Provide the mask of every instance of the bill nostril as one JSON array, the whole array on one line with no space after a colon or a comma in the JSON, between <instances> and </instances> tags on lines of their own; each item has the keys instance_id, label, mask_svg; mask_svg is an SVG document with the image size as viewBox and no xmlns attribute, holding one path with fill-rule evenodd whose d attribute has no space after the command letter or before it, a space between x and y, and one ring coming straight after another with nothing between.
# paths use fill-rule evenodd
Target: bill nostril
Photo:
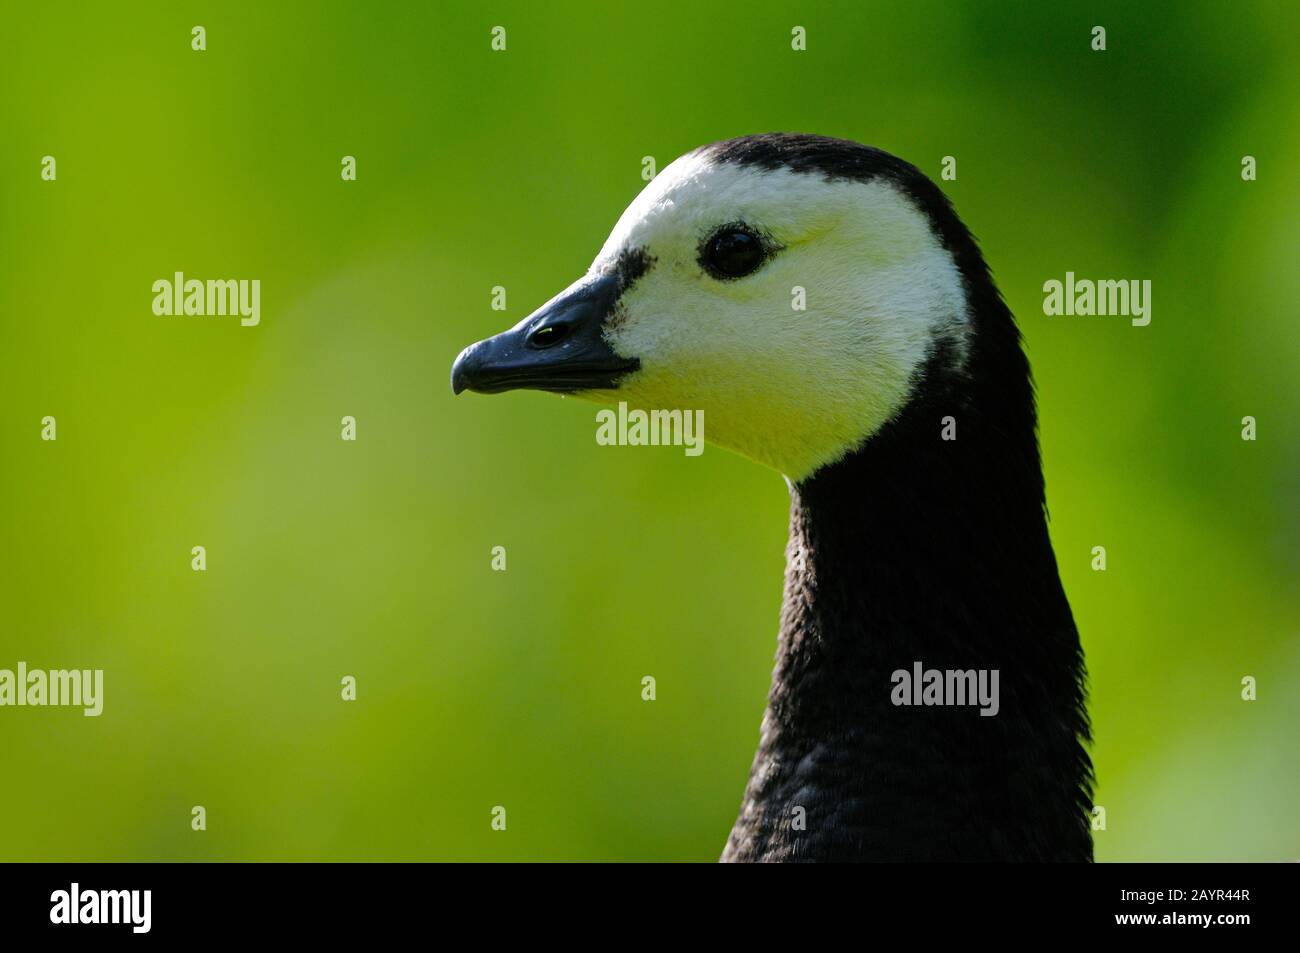
<instances>
[{"instance_id":1,"label":"bill nostril","mask_svg":"<svg viewBox=\"0 0 1300 953\"><path fill-rule=\"evenodd\" d=\"M529 335L528 344L535 348L544 349L554 346L568 336L570 326L562 323L556 323L535 328Z\"/></svg>"}]
</instances>

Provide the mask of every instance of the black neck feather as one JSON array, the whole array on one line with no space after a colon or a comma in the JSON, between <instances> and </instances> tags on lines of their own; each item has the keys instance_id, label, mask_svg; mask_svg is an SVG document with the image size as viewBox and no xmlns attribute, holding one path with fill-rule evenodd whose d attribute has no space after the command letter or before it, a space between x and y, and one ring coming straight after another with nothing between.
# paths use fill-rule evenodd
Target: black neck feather
<instances>
[{"instance_id":1,"label":"black neck feather","mask_svg":"<svg viewBox=\"0 0 1300 953\"><path fill-rule=\"evenodd\" d=\"M974 331L963 363L947 344L936 346L904 411L857 450L792 489L789 559L776 670L750 783L723 860L1091 860L1091 776L1081 648L1047 533L1032 384L1017 330L969 235L959 228L945 239L964 272ZM999 670L999 711L987 718L974 706L901 706L893 704L891 674L920 662L926 670ZM944 417L955 419L956 440L942 440Z\"/></svg>"}]
</instances>

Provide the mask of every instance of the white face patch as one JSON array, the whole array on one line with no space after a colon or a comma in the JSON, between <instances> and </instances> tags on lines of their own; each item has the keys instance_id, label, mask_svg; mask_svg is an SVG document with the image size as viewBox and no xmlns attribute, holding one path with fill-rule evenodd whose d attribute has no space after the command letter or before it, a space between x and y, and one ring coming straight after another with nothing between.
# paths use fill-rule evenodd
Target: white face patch
<instances>
[{"instance_id":1,"label":"white face patch","mask_svg":"<svg viewBox=\"0 0 1300 953\"><path fill-rule=\"evenodd\" d=\"M620 218L590 270L609 268L626 251L641 250L653 260L649 269L623 295L603 334L616 354L640 360L641 368L623 379L618 390L585 392L582 396L604 402L623 400L641 409L703 409L705 440L765 463L797 482L856 448L905 406L912 380L937 338L949 338L962 355L970 328L960 271L933 233L925 216L889 181L827 181L820 175L718 162L695 152L673 162L642 191ZM780 249L754 273L731 281L710 277L699 264L700 245L723 224L742 222L774 241ZM798 288L804 289L806 311L793 308Z\"/></svg>"}]
</instances>

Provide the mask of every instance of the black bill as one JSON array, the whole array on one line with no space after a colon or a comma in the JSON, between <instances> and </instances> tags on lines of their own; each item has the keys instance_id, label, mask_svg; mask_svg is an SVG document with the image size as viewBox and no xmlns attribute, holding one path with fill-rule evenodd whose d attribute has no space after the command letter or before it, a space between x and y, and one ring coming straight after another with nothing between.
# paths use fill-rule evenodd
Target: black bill
<instances>
[{"instance_id":1,"label":"black bill","mask_svg":"<svg viewBox=\"0 0 1300 953\"><path fill-rule=\"evenodd\" d=\"M577 282L509 330L465 348L456 359L451 370L451 383L454 394L467 390L483 393L497 393L514 389L532 389L564 393L617 387L618 379L639 367L639 361L618 356L601 335L605 322L617 302L621 287L620 277L612 273Z\"/></svg>"}]
</instances>

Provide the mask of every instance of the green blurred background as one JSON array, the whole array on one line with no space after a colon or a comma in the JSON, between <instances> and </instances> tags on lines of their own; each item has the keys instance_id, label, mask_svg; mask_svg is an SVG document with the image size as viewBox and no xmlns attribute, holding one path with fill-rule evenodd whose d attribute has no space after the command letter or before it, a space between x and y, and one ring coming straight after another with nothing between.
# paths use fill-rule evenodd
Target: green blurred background
<instances>
[{"instance_id":1,"label":"green blurred background","mask_svg":"<svg viewBox=\"0 0 1300 953\"><path fill-rule=\"evenodd\" d=\"M0 666L104 668L106 710L0 708L0 859L716 859L737 810L765 702L777 624L788 496L780 476L725 452L597 447L593 405L539 394L452 398L447 371L460 347L515 322L584 271L620 212L639 190L642 156L666 162L704 141L771 129L819 132L881 145L937 176L942 155L958 158L958 181L945 183L1021 322L1039 385L1053 539L1090 663L1102 860L1300 858L1297 356L1300 119L1295 4L855 4L745 2L730 8L676 0L651 5L260 3L7 6L0 35L0 496ZM242 329L235 318L154 317L150 283L179 269L191 276L262 279L262 326ZM1042 316L1042 282L1065 274L1152 279L1153 322ZM1109 571L1089 570L1091 546L1107 546ZM508 312L489 310L491 286L508 288ZM340 441L339 419L357 417L359 441ZM340 181L341 156L357 156L358 181ZM191 805L207 807L208 831L190 831ZM357 676L358 701L340 701L339 679ZM492 26L507 27L508 51L489 51ZM58 418L58 442L38 439L44 415ZM1093 24L1108 28L1108 51L1089 49ZM207 573L190 571L193 545L207 546ZM1244 154L1258 157L1259 181L1241 181ZM794 24L807 27L808 52L789 49ZM658 678L658 701L640 701L644 674ZM1258 442L1239 439L1245 414L1258 418ZM58 181L40 180L44 154L57 157ZM189 49L193 25L207 28L207 52ZM505 834L489 829L496 804L509 810ZM1258 678L1258 701L1239 699L1246 674ZM489 568L494 545L507 547L508 571Z\"/></svg>"}]
</instances>

